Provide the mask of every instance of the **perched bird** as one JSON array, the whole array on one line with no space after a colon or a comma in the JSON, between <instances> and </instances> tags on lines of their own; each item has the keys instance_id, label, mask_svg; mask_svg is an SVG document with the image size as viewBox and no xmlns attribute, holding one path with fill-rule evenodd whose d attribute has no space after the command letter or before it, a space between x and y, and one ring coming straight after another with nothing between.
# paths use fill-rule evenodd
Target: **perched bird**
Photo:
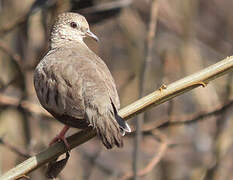
<instances>
[{"instance_id":1,"label":"perched bird","mask_svg":"<svg viewBox=\"0 0 233 180\"><path fill-rule=\"evenodd\" d=\"M88 48L82 38L89 37L97 41L98 41L98 37L90 31L88 23L82 15L70 12L61 14L58 16L52 29L50 49L43 59L39 63L36 68L34 74L34 84L38 99L44 108L50 113L59 121L65 124L65 126L58 136L51 143L62 139L68 148L69 146L65 138L65 134L70 127L84 129L92 126L96 131L98 136L102 141L105 147L109 149L115 145L122 148L123 144L122 136L127 132L131 132L129 125L117 114L120 107L119 99L113 78L104 61Z\"/></svg>"}]
</instances>

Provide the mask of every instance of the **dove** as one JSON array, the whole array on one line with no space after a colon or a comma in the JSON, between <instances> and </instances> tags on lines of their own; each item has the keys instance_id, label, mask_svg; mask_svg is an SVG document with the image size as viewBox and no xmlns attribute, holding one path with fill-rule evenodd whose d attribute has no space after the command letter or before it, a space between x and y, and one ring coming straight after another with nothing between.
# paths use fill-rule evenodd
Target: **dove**
<instances>
[{"instance_id":1,"label":"dove","mask_svg":"<svg viewBox=\"0 0 233 180\"><path fill-rule=\"evenodd\" d=\"M70 127L82 129L93 128L104 145L108 150L115 146L119 147L123 147L123 139L122 139L126 132L130 133L131 131L130 126L120 117L118 113L120 106L119 98L114 80L108 68L102 59L98 56L85 44L84 39L86 37L99 41L98 37L93 33L91 32L87 21L84 16L77 13L68 12L58 15L51 32L50 43L50 48L46 55L41 59L34 71L34 85L37 96L42 106L56 119L66 125L57 136L53 140L51 144L62 139L67 147L70 147L65 137L66 132L68 131Z\"/></svg>"}]
</instances>

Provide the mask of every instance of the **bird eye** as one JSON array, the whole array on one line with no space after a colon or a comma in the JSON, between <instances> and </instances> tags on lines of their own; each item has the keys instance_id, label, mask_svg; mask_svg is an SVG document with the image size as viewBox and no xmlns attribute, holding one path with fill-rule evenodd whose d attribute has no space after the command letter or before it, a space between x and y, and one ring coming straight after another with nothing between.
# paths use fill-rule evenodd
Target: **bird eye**
<instances>
[{"instance_id":1,"label":"bird eye","mask_svg":"<svg viewBox=\"0 0 233 180\"><path fill-rule=\"evenodd\" d=\"M71 22L70 25L72 28L77 28L77 24L75 22Z\"/></svg>"}]
</instances>

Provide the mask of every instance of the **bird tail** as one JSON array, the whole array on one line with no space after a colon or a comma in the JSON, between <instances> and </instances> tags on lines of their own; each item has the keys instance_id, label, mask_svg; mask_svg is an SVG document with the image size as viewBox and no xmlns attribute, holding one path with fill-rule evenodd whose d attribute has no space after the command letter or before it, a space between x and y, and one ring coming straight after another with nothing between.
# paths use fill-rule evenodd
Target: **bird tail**
<instances>
[{"instance_id":1,"label":"bird tail","mask_svg":"<svg viewBox=\"0 0 233 180\"><path fill-rule=\"evenodd\" d=\"M131 132L131 129L127 122L124 122L126 121L122 118L121 118L116 112L115 117L120 127L122 137L123 136L124 136L126 132L129 133Z\"/></svg>"},{"instance_id":2,"label":"bird tail","mask_svg":"<svg viewBox=\"0 0 233 180\"><path fill-rule=\"evenodd\" d=\"M122 136L124 136L126 132L129 133L131 132L131 129L127 122L121 117L119 116L117 111L116 108L112 102L112 104L115 116L115 118L118 123L119 124Z\"/></svg>"},{"instance_id":3,"label":"bird tail","mask_svg":"<svg viewBox=\"0 0 233 180\"><path fill-rule=\"evenodd\" d=\"M104 129L102 127L102 129L97 127L97 133L100 138L102 141L102 142L107 149L111 149L112 148L116 145L118 147L123 147L123 139L121 134L121 130L118 125L116 121L114 120L106 120L104 117L103 121L110 121L108 122L107 122Z\"/></svg>"},{"instance_id":4,"label":"bird tail","mask_svg":"<svg viewBox=\"0 0 233 180\"><path fill-rule=\"evenodd\" d=\"M90 108L87 108L86 111L90 125L91 126L96 130L97 134L97 135L101 140L104 145L107 149L111 149L112 148L116 145L118 147L123 147L123 138L121 134L121 129L118 123L115 119L115 117L113 113L109 111L104 113L97 113L99 112Z\"/></svg>"},{"instance_id":5,"label":"bird tail","mask_svg":"<svg viewBox=\"0 0 233 180\"><path fill-rule=\"evenodd\" d=\"M125 135L125 132L131 132L131 130L129 126L117 113L117 111L113 103L112 102L112 106L114 111L102 111L102 110L107 108L100 108L100 106L98 110L92 107L88 107L86 108L86 112L87 118L90 124L96 131L98 136L102 141L102 142L107 149L111 149L112 148L116 145L118 147L123 147L123 137L121 137Z\"/></svg>"}]
</instances>

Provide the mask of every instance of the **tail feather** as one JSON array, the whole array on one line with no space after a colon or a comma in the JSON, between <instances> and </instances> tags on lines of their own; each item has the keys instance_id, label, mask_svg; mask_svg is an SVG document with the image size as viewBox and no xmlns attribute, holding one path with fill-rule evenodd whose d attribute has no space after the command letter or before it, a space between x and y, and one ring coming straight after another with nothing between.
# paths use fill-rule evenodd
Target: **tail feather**
<instances>
[{"instance_id":1,"label":"tail feather","mask_svg":"<svg viewBox=\"0 0 233 180\"><path fill-rule=\"evenodd\" d=\"M87 118L94 129L96 129L97 135L99 137L106 148L109 149L113 148L116 144L117 147L123 147L123 140L121 134L121 130L119 127L118 123L115 119L114 115L109 111L103 114L99 114L98 111L95 110L91 108L87 108L86 111Z\"/></svg>"},{"instance_id":2,"label":"tail feather","mask_svg":"<svg viewBox=\"0 0 233 180\"><path fill-rule=\"evenodd\" d=\"M108 118L104 117L104 118L100 120L104 123L102 126L96 126L97 134L100 138L102 141L102 142L107 149L111 149L112 148L116 145L118 147L123 147L123 140L121 135L120 128L118 126L116 121L108 119L109 117Z\"/></svg>"},{"instance_id":3,"label":"tail feather","mask_svg":"<svg viewBox=\"0 0 233 180\"><path fill-rule=\"evenodd\" d=\"M127 122L121 117L119 116L115 107L113 103L112 104L114 111L115 118L119 125L121 130L122 136L124 136L126 132L129 133L131 132L131 129Z\"/></svg>"},{"instance_id":4,"label":"tail feather","mask_svg":"<svg viewBox=\"0 0 233 180\"><path fill-rule=\"evenodd\" d=\"M122 132L122 136L126 135L125 134L125 132L130 133L131 131L131 129L127 122L124 122L126 121L117 114L115 114L115 117L119 125Z\"/></svg>"},{"instance_id":5,"label":"tail feather","mask_svg":"<svg viewBox=\"0 0 233 180\"><path fill-rule=\"evenodd\" d=\"M98 136L99 137L106 148L109 149L113 148L116 144L117 147L123 147L123 137L121 137L125 135L125 132L131 132L130 126L124 121L124 119L120 117L117 113L117 111L113 103L112 102L112 106L114 111L113 113L110 109L103 107L98 109L98 110L94 107L90 106L86 108L86 111L87 119L92 127L97 130L96 131Z\"/></svg>"}]
</instances>

